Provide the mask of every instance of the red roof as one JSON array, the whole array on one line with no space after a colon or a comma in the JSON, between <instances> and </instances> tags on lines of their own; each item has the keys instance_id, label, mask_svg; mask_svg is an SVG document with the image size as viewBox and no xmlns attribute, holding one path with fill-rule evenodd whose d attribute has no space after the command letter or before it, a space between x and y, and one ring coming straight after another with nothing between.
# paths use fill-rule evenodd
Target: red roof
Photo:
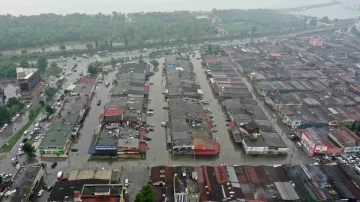
<instances>
[{"instance_id":1,"label":"red roof","mask_svg":"<svg viewBox=\"0 0 360 202\"><path fill-rule=\"evenodd\" d=\"M279 57L282 56L278 53L270 53L270 56L275 57Z\"/></svg>"},{"instance_id":2,"label":"red roof","mask_svg":"<svg viewBox=\"0 0 360 202\"><path fill-rule=\"evenodd\" d=\"M195 146L194 153L195 151L195 155L215 155L219 153L220 151L220 145L219 143L215 141L213 145L214 146L209 147L199 146Z\"/></svg>"},{"instance_id":3,"label":"red roof","mask_svg":"<svg viewBox=\"0 0 360 202\"><path fill-rule=\"evenodd\" d=\"M146 85L144 87L144 94L149 94L149 87L150 86Z\"/></svg>"},{"instance_id":4,"label":"red roof","mask_svg":"<svg viewBox=\"0 0 360 202\"><path fill-rule=\"evenodd\" d=\"M94 196L92 197L82 197L81 200L83 202L104 202L102 201L111 202L118 202L120 201L120 197L118 196Z\"/></svg>"},{"instance_id":5,"label":"red roof","mask_svg":"<svg viewBox=\"0 0 360 202\"><path fill-rule=\"evenodd\" d=\"M224 46L223 48L225 52L229 54L230 53L236 52L235 51L235 49L231 46Z\"/></svg>"},{"instance_id":6,"label":"red roof","mask_svg":"<svg viewBox=\"0 0 360 202\"><path fill-rule=\"evenodd\" d=\"M104 112L104 116L114 116L123 115L125 110L123 109L109 109Z\"/></svg>"},{"instance_id":7,"label":"red roof","mask_svg":"<svg viewBox=\"0 0 360 202\"><path fill-rule=\"evenodd\" d=\"M146 151L147 149L147 145L145 141L140 141L139 146L139 150L142 151Z\"/></svg>"},{"instance_id":8,"label":"red roof","mask_svg":"<svg viewBox=\"0 0 360 202\"><path fill-rule=\"evenodd\" d=\"M209 58L205 58L205 63L215 63L219 60L215 57L207 57Z\"/></svg>"},{"instance_id":9,"label":"red roof","mask_svg":"<svg viewBox=\"0 0 360 202\"><path fill-rule=\"evenodd\" d=\"M79 80L79 83L91 83L93 84L97 81L95 80L97 79L93 78L87 77L89 78L83 78Z\"/></svg>"}]
</instances>

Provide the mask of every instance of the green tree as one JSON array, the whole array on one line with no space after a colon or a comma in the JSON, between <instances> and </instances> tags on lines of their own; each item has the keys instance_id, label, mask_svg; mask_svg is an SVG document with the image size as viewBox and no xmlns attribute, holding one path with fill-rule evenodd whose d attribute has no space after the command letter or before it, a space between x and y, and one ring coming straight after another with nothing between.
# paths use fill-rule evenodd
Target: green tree
<instances>
[{"instance_id":1,"label":"green tree","mask_svg":"<svg viewBox=\"0 0 360 202\"><path fill-rule=\"evenodd\" d=\"M23 55L27 54L27 50L21 50L21 54Z\"/></svg>"},{"instance_id":2,"label":"green tree","mask_svg":"<svg viewBox=\"0 0 360 202\"><path fill-rule=\"evenodd\" d=\"M7 107L10 108L15 105L19 105L24 104L20 102L17 97L10 97L9 99L8 97L7 103Z\"/></svg>"},{"instance_id":3,"label":"green tree","mask_svg":"<svg viewBox=\"0 0 360 202\"><path fill-rule=\"evenodd\" d=\"M138 62L140 64L144 64L145 62L142 55L140 55Z\"/></svg>"},{"instance_id":4,"label":"green tree","mask_svg":"<svg viewBox=\"0 0 360 202\"><path fill-rule=\"evenodd\" d=\"M91 73L89 74L94 75L98 73L98 65L95 63L90 63L88 66L88 73Z\"/></svg>"},{"instance_id":5,"label":"green tree","mask_svg":"<svg viewBox=\"0 0 360 202\"><path fill-rule=\"evenodd\" d=\"M9 115L9 111L6 106L1 106L0 109L0 125L3 125L10 122L11 118L10 113Z\"/></svg>"},{"instance_id":6,"label":"green tree","mask_svg":"<svg viewBox=\"0 0 360 202\"><path fill-rule=\"evenodd\" d=\"M141 190L137 193L135 200L135 202L153 202L155 199L155 194L153 190L152 189L151 185L147 184L148 185L143 186Z\"/></svg>"},{"instance_id":7,"label":"green tree","mask_svg":"<svg viewBox=\"0 0 360 202\"><path fill-rule=\"evenodd\" d=\"M112 67L116 67L116 63L117 63L115 59L116 58L111 58L110 63Z\"/></svg>"},{"instance_id":8,"label":"green tree","mask_svg":"<svg viewBox=\"0 0 360 202\"><path fill-rule=\"evenodd\" d=\"M98 48L99 44L98 46L98 41L96 39L95 43L95 47Z\"/></svg>"},{"instance_id":9,"label":"green tree","mask_svg":"<svg viewBox=\"0 0 360 202\"><path fill-rule=\"evenodd\" d=\"M42 45L41 50L44 54L45 50L45 47L43 46Z\"/></svg>"},{"instance_id":10,"label":"green tree","mask_svg":"<svg viewBox=\"0 0 360 202\"><path fill-rule=\"evenodd\" d=\"M149 62L156 68L159 66L159 62L157 60L153 60Z\"/></svg>"},{"instance_id":11,"label":"green tree","mask_svg":"<svg viewBox=\"0 0 360 202\"><path fill-rule=\"evenodd\" d=\"M50 87L48 89L47 87L44 91L44 95L46 96L46 100L50 100L51 99L55 96L56 92L56 88Z\"/></svg>"},{"instance_id":12,"label":"green tree","mask_svg":"<svg viewBox=\"0 0 360 202\"><path fill-rule=\"evenodd\" d=\"M46 68L48 63L47 62L46 58L42 56L38 58L37 61L37 65L36 65L40 72L41 71L45 71Z\"/></svg>"},{"instance_id":13,"label":"green tree","mask_svg":"<svg viewBox=\"0 0 360 202\"><path fill-rule=\"evenodd\" d=\"M63 94L61 94L60 98L62 102L65 98L65 95Z\"/></svg>"},{"instance_id":14,"label":"green tree","mask_svg":"<svg viewBox=\"0 0 360 202\"><path fill-rule=\"evenodd\" d=\"M34 116L35 112L34 109L30 109L29 111L28 118L30 119Z\"/></svg>"},{"instance_id":15,"label":"green tree","mask_svg":"<svg viewBox=\"0 0 360 202\"><path fill-rule=\"evenodd\" d=\"M109 46L112 47L113 47L113 43L111 38L110 37Z\"/></svg>"},{"instance_id":16,"label":"green tree","mask_svg":"<svg viewBox=\"0 0 360 202\"><path fill-rule=\"evenodd\" d=\"M48 105L46 105L45 108L45 110L48 114L49 115L53 114L56 110L50 106Z\"/></svg>"},{"instance_id":17,"label":"green tree","mask_svg":"<svg viewBox=\"0 0 360 202\"><path fill-rule=\"evenodd\" d=\"M318 21L323 23L330 24L331 22L331 20L326 16L323 17Z\"/></svg>"},{"instance_id":18,"label":"green tree","mask_svg":"<svg viewBox=\"0 0 360 202\"><path fill-rule=\"evenodd\" d=\"M16 77L16 71L17 65L13 63L7 62L3 62L5 63L0 64L0 78L9 78Z\"/></svg>"},{"instance_id":19,"label":"green tree","mask_svg":"<svg viewBox=\"0 0 360 202\"><path fill-rule=\"evenodd\" d=\"M66 46L62 44L63 45L60 45L59 49L62 50L63 54L65 52L66 48Z\"/></svg>"},{"instance_id":20,"label":"green tree","mask_svg":"<svg viewBox=\"0 0 360 202\"><path fill-rule=\"evenodd\" d=\"M318 26L317 25L317 20L314 18L312 18L309 22L309 26L314 27Z\"/></svg>"},{"instance_id":21,"label":"green tree","mask_svg":"<svg viewBox=\"0 0 360 202\"><path fill-rule=\"evenodd\" d=\"M89 49L87 50L91 50L93 47L93 45L89 43L90 44L86 44L86 47Z\"/></svg>"},{"instance_id":22,"label":"green tree","mask_svg":"<svg viewBox=\"0 0 360 202\"><path fill-rule=\"evenodd\" d=\"M44 100L40 100L39 103L42 107L45 105L45 101Z\"/></svg>"},{"instance_id":23,"label":"green tree","mask_svg":"<svg viewBox=\"0 0 360 202\"><path fill-rule=\"evenodd\" d=\"M112 83L112 85L117 86L118 84L118 82L115 78Z\"/></svg>"},{"instance_id":24,"label":"green tree","mask_svg":"<svg viewBox=\"0 0 360 202\"><path fill-rule=\"evenodd\" d=\"M27 143L26 141L22 147L23 151L30 156L33 156L35 152L35 148L32 146L31 142L27 141Z\"/></svg>"},{"instance_id":25,"label":"green tree","mask_svg":"<svg viewBox=\"0 0 360 202\"><path fill-rule=\"evenodd\" d=\"M53 61L50 63L50 68L58 68L57 63Z\"/></svg>"},{"instance_id":26,"label":"green tree","mask_svg":"<svg viewBox=\"0 0 360 202\"><path fill-rule=\"evenodd\" d=\"M29 63L28 62L25 58L22 58L20 62L20 67L29 67Z\"/></svg>"}]
</instances>

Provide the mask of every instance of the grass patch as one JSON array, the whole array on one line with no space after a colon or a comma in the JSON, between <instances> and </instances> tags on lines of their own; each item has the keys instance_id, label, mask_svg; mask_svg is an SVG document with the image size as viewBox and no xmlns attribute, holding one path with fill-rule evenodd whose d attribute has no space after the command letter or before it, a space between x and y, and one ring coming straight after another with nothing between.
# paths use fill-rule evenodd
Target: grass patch
<instances>
[{"instance_id":1,"label":"grass patch","mask_svg":"<svg viewBox=\"0 0 360 202\"><path fill-rule=\"evenodd\" d=\"M34 114L33 115L25 125L25 126L18 131L15 136L11 137L12 138L8 141L8 145L3 145L0 149L4 151L10 151L18 141L23 135L23 134L29 127L37 118L40 113L41 113L42 107L40 106L34 110Z\"/></svg>"}]
</instances>

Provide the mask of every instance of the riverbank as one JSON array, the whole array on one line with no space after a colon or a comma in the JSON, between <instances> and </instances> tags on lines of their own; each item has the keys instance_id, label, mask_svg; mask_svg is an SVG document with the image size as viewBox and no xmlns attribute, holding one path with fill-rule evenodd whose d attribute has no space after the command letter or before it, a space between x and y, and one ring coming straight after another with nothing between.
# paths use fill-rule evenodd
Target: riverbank
<instances>
[{"instance_id":1,"label":"riverbank","mask_svg":"<svg viewBox=\"0 0 360 202\"><path fill-rule=\"evenodd\" d=\"M160 41L156 43L147 44L143 45L132 45L126 46L124 45L114 46L108 49L109 52L130 52L134 50L153 49L167 48L171 48L181 46L185 44L201 44L211 42L227 41L240 40L258 40L262 38L273 37L278 37L290 35L307 34L322 32L336 29L336 26L332 28L321 28L291 31L285 32L259 33L254 34L250 36L249 35L243 36L245 35L238 34L223 36L216 36L200 38L188 40L179 40L172 42L166 42ZM67 50L63 52L61 50L41 53L36 52L34 53L29 53L25 55L28 60L36 60L39 56L43 56L47 58L56 58L61 56L66 57L70 57L74 55L79 56L83 54L97 54L99 49L82 49L73 49ZM0 62L2 62L10 60L14 62L19 62L24 55L9 55L0 57ZM349 22L349 25L343 25L341 27L352 26L352 22Z\"/></svg>"}]
</instances>

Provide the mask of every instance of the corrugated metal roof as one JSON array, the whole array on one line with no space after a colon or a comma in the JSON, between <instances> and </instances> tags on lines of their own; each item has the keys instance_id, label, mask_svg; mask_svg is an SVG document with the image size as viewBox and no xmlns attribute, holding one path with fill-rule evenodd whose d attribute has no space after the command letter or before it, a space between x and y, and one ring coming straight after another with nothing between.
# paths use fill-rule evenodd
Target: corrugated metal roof
<instances>
[{"instance_id":1,"label":"corrugated metal roof","mask_svg":"<svg viewBox=\"0 0 360 202\"><path fill-rule=\"evenodd\" d=\"M342 182L334 182L334 186L340 191L338 192L341 192L345 199L350 199L354 198L354 196Z\"/></svg>"},{"instance_id":2,"label":"corrugated metal roof","mask_svg":"<svg viewBox=\"0 0 360 202\"><path fill-rule=\"evenodd\" d=\"M345 181L344 184L353 195L354 197L354 199L360 199L360 190L356 187L352 181Z\"/></svg>"},{"instance_id":3,"label":"corrugated metal roof","mask_svg":"<svg viewBox=\"0 0 360 202\"><path fill-rule=\"evenodd\" d=\"M296 191L295 190L290 182L274 182L275 185L279 193L282 200L299 200L300 198Z\"/></svg>"},{"instance_id":4,"label":"corrugated metal roof","mask_svg":"<svg viewBox=\"0 0 360 202\"><path fill-rule=\"evenodd\" d=\"M232 182L237 182L237 183L239 182L237 177L236 175L236 171L235 173L234 167L230 166L226 166L228 175L229 177L229 181Z\"/></svg>"}]
</instances>

